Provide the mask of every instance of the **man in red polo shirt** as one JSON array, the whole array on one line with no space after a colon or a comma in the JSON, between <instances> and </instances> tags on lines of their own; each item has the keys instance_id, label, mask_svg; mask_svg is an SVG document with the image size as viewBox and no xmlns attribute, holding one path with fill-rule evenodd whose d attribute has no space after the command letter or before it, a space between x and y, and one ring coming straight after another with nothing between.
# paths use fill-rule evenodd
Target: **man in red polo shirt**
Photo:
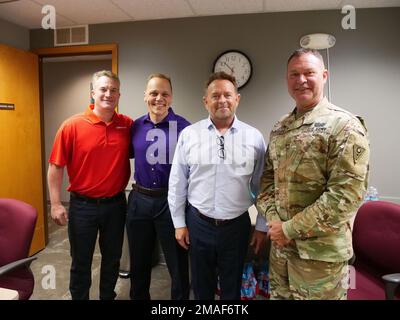
<instances>
[{"instance_id":1,"label":"man in red polo shirt","mask_svg":"<svg viewBox=\"0 0 400 320\"><path fill-rule=\"evenodd\" d=\"M68 230L72 261L70 275L70 291L73 300L80 300L89 299L89 291L91 284L91 265L97 237L99 232L99 244L102 257L101 263L100 286L100 299L114 299L116 295L114 290L119 270L119 261L121 256L126 212L126 200L124 191L130 176L129 152L131 119L115 112L115 108L118 103L120 95L120 82L117 76L109 71L99 71L94 74L92 80L93 89L91 93L94 100L94 105L90 105L85 113L73 116L65 121L58 130L49 160L48 181L51 205L51 216L58 225L68 225ZM68 214L61 202L60 197L64 166L66 166L69 178L70 205Z\"/></svg>"}]
</instances>

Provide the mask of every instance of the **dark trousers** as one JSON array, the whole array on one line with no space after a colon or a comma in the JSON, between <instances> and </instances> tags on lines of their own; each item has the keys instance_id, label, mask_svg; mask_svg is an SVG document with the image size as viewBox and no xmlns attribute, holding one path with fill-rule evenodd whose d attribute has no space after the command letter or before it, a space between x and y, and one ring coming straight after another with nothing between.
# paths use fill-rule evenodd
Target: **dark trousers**
<instances>
[{"instance_id":1,"label":"dark trousers","mask_svg":"<svg viewBox=\"0 0 400 320\"><path fill-rule=\"evenodd\" d=\"M221 300L240 300L241 294L241 286L244 263L247 252L251 224L248 212L244 213L240 216L227 224L217 226L199 217L197 209L189 205L186 211L186 220L189 231L190 241L189 253L190 259L193 291L196 300L214 300L217 286L217 278L219 277L220 288L221 292L220 297Z\"/></svg>"},{"instance_id":2,"label":"dark trousers","mask_svg":"<svg viewBox=\"0 0 400 320\"><path fill-rule=\"evenodd\" d=\"M166 196L156 197L151 197L135 191L130 192L128 204L128 212L126 226L129 244L130 252L131 287L130 294L131 299L144 300L148 300L151 298L149 292L151 279L152 263L152 259L156 238L158 237L164 254L169 273L171 277L171 299L176 300L187 300L189 297L189 292L190 288L189 284L188 255L187 251L180 246L175 238L175 232L170 213Z\"/></svg>"},{"instance_id":3,"label":"dark trousers","mask_svg":"<svg viewBox=\"0 0 400 320\"><path fill-rule=\"evenodd\" d=\"M68 226L68 231L72 261L70 273L70 291L73 300L85 300L89 299L89 292L91 284L91 270L93 255L98 234L99 234L99 244L101 255L100 286L100 299L105 300L113 300L116 296L115 287L119 272L119 266L122 250L123 238L126 213L126 198L123 196L114 202L101 204L91 203L81 199L71 198L70 202Z\"/></svg>"}]
</instances>

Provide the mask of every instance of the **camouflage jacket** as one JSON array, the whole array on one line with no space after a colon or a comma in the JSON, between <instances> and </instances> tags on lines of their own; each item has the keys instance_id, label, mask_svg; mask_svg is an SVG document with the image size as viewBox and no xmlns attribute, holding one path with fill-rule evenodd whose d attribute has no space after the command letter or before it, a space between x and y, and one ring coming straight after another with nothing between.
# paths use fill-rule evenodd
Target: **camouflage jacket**
<instances>
[{"instance_id":1,"label":"camouflage jacket","mask_svg":"<svg viewBox=\"0 0 400 320\"><path fill-rule=\"evenodd\" d=\"M324 98L313 110L296 119L294 111L279 121L271 131L269 145L257 203L258 210L268 221L280 220L286 237L295 241L295 245L301 258L333 262L348 260L353 255L350 220L360 205L367 187L369 154L369 145L366 129L362 119L330 103Z\"/></svg>"}]
</instances>

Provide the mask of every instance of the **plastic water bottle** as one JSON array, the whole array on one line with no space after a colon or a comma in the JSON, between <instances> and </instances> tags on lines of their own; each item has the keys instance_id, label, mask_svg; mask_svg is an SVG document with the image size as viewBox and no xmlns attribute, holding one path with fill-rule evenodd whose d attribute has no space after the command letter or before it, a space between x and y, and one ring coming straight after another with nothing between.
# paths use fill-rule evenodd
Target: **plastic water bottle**
<instances>
[{"instance_id":1,"label":"plastic water bottle","mask_svg":"<svg viewBox=\"0 0 400 320\"><path fill-rule=\"evenodd\" d=\"M379 200L378 193L377 189L375 187L371 187L371 191L370 198L371 201L375 201Z\"/></svg>"},{"instance_id":2,"label":"plastic water bottle","mask_svg":"<svg viewBox=\"0 0 400 320\"><path fill-rule=\"evenodd\" d=\"M375 187L371 186L367 189L366 195L365 193L364 200L367 201L375 201L379 200L378 193L377 189Z\"/></svg>"},{"instance_id":3,"label":"plastic water bottle","mask_svg":"<svg viewBox=\"0 0 400 320\"><path fill-rule=\"evenodd\" d=\"M364 201L367 202L365 201L370 201L370 191L371 187L368 187L364 196Z\"/></svg>"}]
</instances>

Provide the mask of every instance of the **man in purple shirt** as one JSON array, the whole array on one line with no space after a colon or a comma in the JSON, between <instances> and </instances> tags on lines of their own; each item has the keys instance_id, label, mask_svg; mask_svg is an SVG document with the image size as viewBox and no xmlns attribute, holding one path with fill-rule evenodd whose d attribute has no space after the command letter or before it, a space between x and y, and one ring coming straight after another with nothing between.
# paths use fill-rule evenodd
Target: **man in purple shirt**
<instances>
[{"instance_id":1,"label":"man in purple shirt","mask_svg":"<svg viewBox=\"0 0 400 320\"><path fill-rule=\"evenodd\" d=\"M168 191L168 181L173 157L179 133L190 124L186 119L174 113L171 107L172 99L172 87L170 78L163 74L153 74L149 76L143 100L147 103L148 113L134 121L132 128L132 147L135 160L134 171L135 182L129 195L127 220L126 225L130 251L131 286L130 295L131 299L140 300L150 300L149 290L151 280L152 254L157 236L160 242L171 278L171 300L187 300L189 296L189 276L187 251L178 244L175 239L175 231L172 221L167 199Z\"/></svg>"}]
</instances>

